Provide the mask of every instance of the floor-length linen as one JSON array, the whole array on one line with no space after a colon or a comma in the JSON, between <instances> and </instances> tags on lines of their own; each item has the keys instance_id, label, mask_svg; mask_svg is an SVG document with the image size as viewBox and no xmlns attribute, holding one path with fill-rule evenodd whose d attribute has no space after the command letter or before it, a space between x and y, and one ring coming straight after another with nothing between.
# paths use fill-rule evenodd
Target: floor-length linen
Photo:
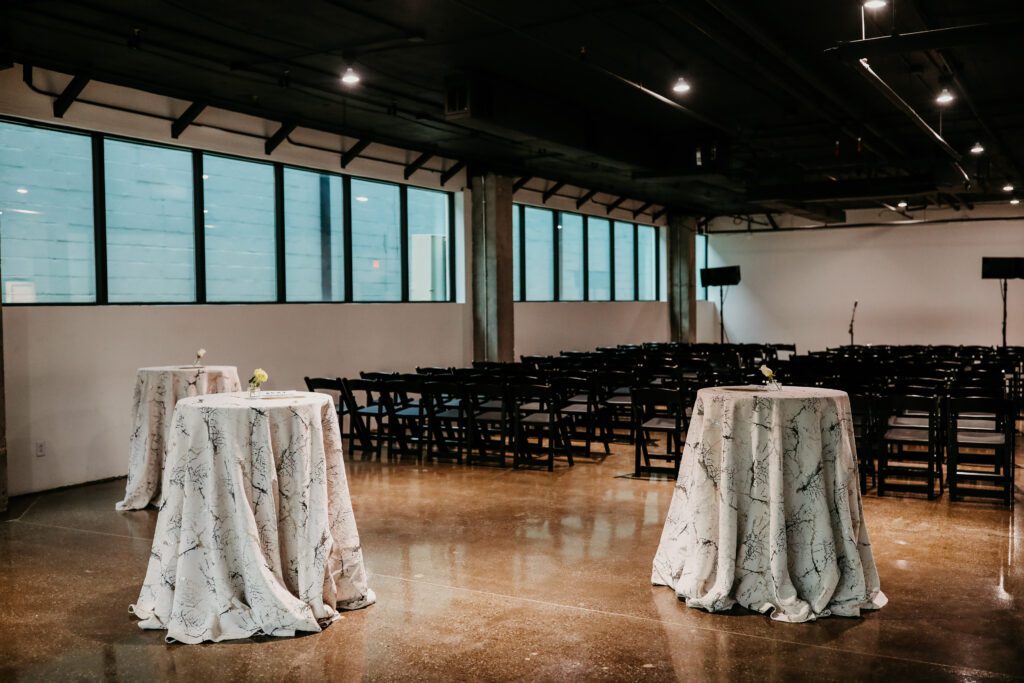
<instances>
[{"instance_id":1,"label":"floor-length linen","mask_svg":"<svg viewBox=\"0 0 1024 683\"><path fill-rule=\"evenodd\" d=\"M132 411L133 424L129 444L129 464L125 498L114 506L119 511L140 510L157 501L160 491L161 474L171 425L170 417L178 400L191 396L240 391L241 387L236 366L196 366L141 367L137 372Z\"/></svg>"},{"instance_id":2,"label":"floor-length linen","mask_svg":"<svg viewBox=\"0 0 1024 683\"><path fill-rule=\"evenodd\" d=\"M163 481L164 492L145 580L137 602L130 607L144 629L167 629L167 640L189 643L244 638L256 634L287 636L299 631L315 631L338 617L338 609L359 609L376 601L368 585L343 462L339 426L331 397L297 391L289 398L252 399L242 394L221 394L182 399L175 410Z\"/></svg>"},{"instance_id":3,"label":"floor-length linen","mask_svg":"<svg viewBox=\"0 0 1024 683\"><path fill-rule=\"evenodd\" d=\"M679 477L653 565L652 583L672 587L687 605L713 611L727 610L736 604L770 615L778 621L801 622L828 615L858 616L861 609L878 609L888 601L882 592L862 509L849 398L843 391L791 386L775 392L759 387L705 388L698 392L687 437Z\"/></svg>"}]
</instances>

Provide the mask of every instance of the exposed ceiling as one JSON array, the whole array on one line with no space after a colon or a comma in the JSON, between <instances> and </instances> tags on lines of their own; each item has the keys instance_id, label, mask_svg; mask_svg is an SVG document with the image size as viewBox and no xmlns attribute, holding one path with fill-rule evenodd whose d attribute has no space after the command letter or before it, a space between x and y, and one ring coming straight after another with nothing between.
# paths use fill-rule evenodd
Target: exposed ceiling
<instances>
[{"instance_id":1,"label":"exposed ceiling","mask_svg":"<svg viewBox=\"0 0 1024 683\"><path fill-rule=\"evenodd\" d=\"M495 0L312 0L289 3L254 0L199 3L169 0L88 0L83 2L8 0L0 11L0 62L16 61L448 157L513 175L543 178L708 215L786 211L841 221L842 209L908 202L912 208L925 202L969 206L978 201L1006 201L1005 182L1024 187L1024 47L1024 11L1019 0L891 0L885 9L864 12L866 35L880 40L829 49L861 38L861 0L744 2L737 0L502 2ZM351 64L363 78L356 87L343 86L338 77ZM672 93L672 85L683 74L693 87L685 96ZM957 99L942 109L934 98L946 86ZM892 38L887 36L971 25L975 28ZM967 151L980 140L986 151L977 157ZM857 61L870 53L870 71Z\"/></svg>"}]
</instances>

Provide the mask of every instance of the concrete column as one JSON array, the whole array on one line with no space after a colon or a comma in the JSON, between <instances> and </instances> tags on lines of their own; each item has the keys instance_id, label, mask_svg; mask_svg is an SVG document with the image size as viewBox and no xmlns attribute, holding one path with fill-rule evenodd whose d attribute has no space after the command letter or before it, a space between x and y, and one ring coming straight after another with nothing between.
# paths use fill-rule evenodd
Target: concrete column
<instances>
[{"instance_id":1,"label":"concrete column","mask_svg":"<svg viewBox=\"0 0 1024 683\"><path fill-rule=\"evenodd\" d=\"M0 512L6 511L8 504L7 459L6 426L5 401L5 392L3 352L3 326L2 303L0 303Z\"/></svg>"},{"instance_id":2,"label":"concrete column","mask_svg":"<svg viewBox=\"0 0 1024 683\"><path fill-rule=\"evenodd\" d=\"M513 262L512 257L512 178L481 171L471 175L472 207L471 215L472 257L473 354L474 360L497 361L513 361L514 356Z\"/></svg>"},{"instance_id":3,"label":"concrete column","mask_svg":"<svg viewBox=\"0 0 1024 683\"><path fill-rule=\"evenodd\" d=\"M692 343L696 340L696 276L695 269L696 229L697 219L693 217L670 213L668 224L668 300L670 312L671 340Z\"/></svg>"}]
</instances>

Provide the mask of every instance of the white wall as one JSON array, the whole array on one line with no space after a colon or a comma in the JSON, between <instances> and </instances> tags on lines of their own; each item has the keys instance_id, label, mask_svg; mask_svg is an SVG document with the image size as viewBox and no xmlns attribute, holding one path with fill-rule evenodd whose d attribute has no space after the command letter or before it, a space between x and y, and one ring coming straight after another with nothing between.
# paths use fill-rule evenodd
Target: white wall
<instances>
[{"instance_id":1,"label":"white wall","mask_svg":"<svg viewBox=\"0 0 1024 683\"><path fill-rule=\"evenodd\" d=\"M465 304L427 304L271 305L240 306L153 306L7 307L3 309L10 494L14 495L125 474L135 371L140 366L190 363L197 347L208 349L208 364L237 364L243 383L253 368L262 366L270 374L270 389L302 388L304 375L349 376L366 369L413 370L417 365L456 366L470 362L473 344L463 336ZM34 443L45 441L47 456L34 458Z\"/></svg>"},{"instance_id":2,"label":"white wall","mask_svg":"<svg viewBox=\"0 0 1024 683\"><path fill-rule=\"evenodd\" d=\"M665 302L611 302L555 303L525 302L515 304L515 353L517 358L523 355L551 355L563 350L592 350L597 347L669 340L669 308Z\"/></svg>"},{"instance_id":3,"label":"white wall","mask_svg":"<svg viewBox=\"0 0 1024 683\"><path fill-rule=\"evenodd\" d=\"M856 342L863 344L999 344L1000 338L1001 304L997 281L980 279L982 256L1024 256L1024 220L1009 218L992 222L956 223L712 236L709 242L709 266L741 265L742 283L729 289L725 306L727 338L736 342L795 342L801 352L849 343L847 332L852 304L858 299ZM1024 281L1010 281L1008 343L1024 345ZM1018 212L1009 207L981 207L960 216L1014 215ZM709 288L709 296L717 306L718 288Z\"/></svg>"}]
</instances>

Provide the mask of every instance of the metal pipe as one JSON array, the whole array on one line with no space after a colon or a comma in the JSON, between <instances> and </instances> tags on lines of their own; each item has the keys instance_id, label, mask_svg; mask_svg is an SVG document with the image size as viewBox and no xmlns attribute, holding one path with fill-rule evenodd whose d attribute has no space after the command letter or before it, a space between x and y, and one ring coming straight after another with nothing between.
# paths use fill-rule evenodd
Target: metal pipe
<instances>
[{"instance_id":1,"label":"metal pipe","mask_svg":"<svg viewBox=\"0 0 1024 683\"><path fill-rule=\"evenodd\" d=\"M871 222L835 224L825 224L802 227L788 227L776 229L760 230L733 229L707 231L706 235L749 234L772 234L782 232L790 232L847 229L858 229L896 227L911 227L925 225L937 225L953 223L974 223L1000 221L1024 221L1024 215L1017 216L952 218L934 219L918 219L883 223Z\"/></svg>"}]
</instances>

